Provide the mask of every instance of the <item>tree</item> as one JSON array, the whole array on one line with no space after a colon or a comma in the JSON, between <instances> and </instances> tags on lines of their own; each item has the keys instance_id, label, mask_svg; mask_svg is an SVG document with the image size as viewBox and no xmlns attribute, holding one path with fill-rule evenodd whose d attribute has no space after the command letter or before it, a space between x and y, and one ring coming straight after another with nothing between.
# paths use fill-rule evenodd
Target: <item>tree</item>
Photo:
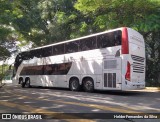
<instances>
[{"instance_id":1,"label":"tree","mask_svg":"<svg viewBox=\"0 0 160 122\"><path fill-rule=\"evenodd\" d=\"M15 33L15 31L13 27L12 28L11 23L14 17L14 14L13 16L11 9L12 11L12 5L11 7L10 1L2 0L0 0L0 14L1 12L0 17L0 57L1 61L3 58L3 60L10 56L11 55L10 51L11 52L10 48L13 48L15 45L15 39L14 39L15 37L13 33Z\"/></svg>"},{"instance_id":2,"label":"tree","mask_svg":"<svg viewBox=\"0 0 160 122\"><path fill-rule=\"evenodd\" d=\"M52 43L59 41L65 40L70 38L70 27L66 25L68 25L74 19L74 15L70 16L73 9L75 10L73 6L74 2L73 0L33 0L26 0L20 1L22 0L18 0L13 2L13 6L12 10L17 15L12 22L13 27L21 34L22 34L26 41L30 41L34 42L34 46L40 46Z\"/></svg>"}]
</instances>

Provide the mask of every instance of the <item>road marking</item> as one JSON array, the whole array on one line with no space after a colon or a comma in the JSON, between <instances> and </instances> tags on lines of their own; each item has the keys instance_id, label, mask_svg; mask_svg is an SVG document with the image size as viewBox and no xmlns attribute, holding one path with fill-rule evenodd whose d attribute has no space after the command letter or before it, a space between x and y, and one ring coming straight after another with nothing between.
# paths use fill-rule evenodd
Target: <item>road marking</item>
<instances>
[{"instance_id":1,"label":"road marking","mask_svg":"<svg viewBox=\"0 0 160 122\"><path fill-rule=\"evenodd\" d=\"M117 107L114 107L114 108L118 108L119 107L119 109L125 109L125 110L136 111L140 109L137 109L137 107L135 108L135 107L133 107L132 108L126 105L118 105L118 103L116 104L114 103L114 104L111 104L112 106L116 105ZM51 97L57 96L57 95L54 94L47 94L43 92L42 94L44 95L44 96L41 96L37 98L43 98L44 101L45 99L48 100L46 97L46 95L52 96ZM23 89L23 90L22 89L17 89L19 92L17 92L18 93L21 92L21 94L24 94L22 92L26 92L26 90ZM80 100L80 102L83 102L83 101L81 101L81 97L78 99L77 100ZM36 91L36 92L34 92L34 94L37 94L38 92ZM47 90L48 91L48 89L44 89L45 92ZM73 96L73 97L77 97L77 96ZM66 97L66 98L70 98L70 97ZM60 101L64 101L60 99ZM60 96L61 97L60 94L58 96ZM64 103L64 104L67 104L67 103ZM89 100L89 98L87 98ZM91 100L90 102L92 102ZM102 101L101 103L103 103ZM41 95L41 92L40 95ZM98 103L99 106L99 103ZM16 91L15 89L14 89ZM92 98L91 99L92 100ZM32 93L33 94L33 93ZM46 95L45 95L46 94ZM62 95L63 96L63 95ZM44 96L45 96L45 97ZM83 98L84 99L84 98ZM76 102L77 103L77 102ZM105 102L104 102L105 103ZM121 111L121 110L120 110ZM156 111L157 111L157 110Z\"/></svg>"},{"instance_id":2,"label":"road marking","mask_svg":"<svg viewBox=\"0 0 160 122\"><path fill-rule=\"evenodd\" d=\"M92 104L88 104L73 102L67 102L61 101L57 101L55 102L61 103L75 105L87 107L100 109L103 110L107 110L108 112L108 110L113 112L126 113L141 113L133 110L126 110L122 108L111 107L100 105Z\"/></svg>"},{"instance_id":3,"label":"road marking","mask_svg":"<svg viewBox=\"0 0 160 122\"><path fill-rule=\"evenodd\" d=\"M40 98L42 97L38 98L33 98L28 96L20 95L19 93L17 94L16 95L17 96L21 97L24 96L24 97L29 99L40 100L52 102L60 103L65 104L76 105L85 107L96 108L102 110L115 112L124 113L142 113L137 111L136 111L132 109L128 110L127 110L123 108L110 107L102 105L93 104L89 104L74 102L68 102L57 100L49 100L45 98ZM14 95L16 94L12 93L14 92L9 92L7 89L6 92L7 92Z\"/></svg>"},{"instance_id":4,"label":"road marking","mask_svg":"<svg viewBox=\"0 0 160 122\"><path fill-rule=\"evenodd\" d=\"M22 105L11 102L4 101L0 101L0 104L4 106L15 108L22 109L20 110L28 111L32 113L38 113L49 116L53 117L53 116L57 118L57 119L61 119L69 122L76 122L74 121L79 122L95 122L95 121L87 119L82 119L78 117L69 115L67 115L64 113L59 113L43 109L39 108L37 108L27 105ZM72 118L70 119L63 119L65 118ZM62 114L61 115L61 116L58 115Z\"/></svg>"}]
</instances>

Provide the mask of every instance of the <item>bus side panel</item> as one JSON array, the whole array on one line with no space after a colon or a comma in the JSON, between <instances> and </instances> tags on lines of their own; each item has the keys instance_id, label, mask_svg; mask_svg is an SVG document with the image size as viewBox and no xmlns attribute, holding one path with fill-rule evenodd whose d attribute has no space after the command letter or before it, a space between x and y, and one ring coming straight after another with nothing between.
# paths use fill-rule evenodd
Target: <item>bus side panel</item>
<instances>
[{"instance_id":1,"label":"bus side panel","mask_svg":"<svg viewBox=\"0 0 160 122\"><path fill-rule=\"evenodd\" d=\"M43 80L43 75L32 75L28 76L30 79L30 85L37 86L43 86L43 82L44 78Z\"/></svg>"},{"instance_id":2,"label":"bus side panel","mask_svg":"<svg viewBox=\"0 0 160 122\"><path fill-rule=\"evenodd\" d=\"M105 59L103 62L103 81L104 79L103 85L103 89L105 90L109 89L107 90L121 90L121 83L122 85L121 81L122 83L121 78L121 58L108 58L110 59Z\"/></svg>"}]
</instances>

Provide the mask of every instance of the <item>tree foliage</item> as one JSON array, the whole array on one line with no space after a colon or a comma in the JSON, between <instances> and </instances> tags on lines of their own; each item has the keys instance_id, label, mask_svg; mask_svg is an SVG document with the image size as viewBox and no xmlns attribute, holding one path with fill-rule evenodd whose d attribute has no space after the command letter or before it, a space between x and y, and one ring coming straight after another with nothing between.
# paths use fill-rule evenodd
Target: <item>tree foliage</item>
<instances>
[{"instance_id":1,"label":"tree foliage","mask_svg":"<svg viewBox=\"0 0 160 122\"><path fill-rule=\"evenodd\" d=\"M31 41L34 42L35 46L39 46L48 44L59 41L65 40L70 38L70 29L68 25L69 24L71 23L72 19L74 19L74 15L71 13L75 10L73 6L74 3L73 0L25 0L18 0L15 2L13 2L14 9L12 10L16 13L17 17L13 20L13 24L14 28L20 32L27 41Z\"/></svg>"},{"instance_id":2,"label":"tree foliage","mask_svg":"<svg viewBox=\"0 0 160 122\"><path fill-rule=\"evenodd\" d=\"M158 78L158 72L160 72L160 9L160 0L0 0L0 45L5 42L10 42L10 40L15 40L29 42L33 42L33 47L49 44L60 41L78 37L85 35L119 27L126 26L134 29L140 32L144 36L146 44L147 72L147 80L154 82L156 82Z\"/></svg>"},{"instance_id":3,"label":"tree foliage","mask_svg":"<svg viewBox=\"0 0 160 122\"><path fill-rule=\"evenodd\" d=\"M11 47L12 49L15 45L14 46L15 42L14 44L15 38L15 33L16 33L12 26L11 27L11 23L14 17L14 14L12 12L12 6L10 1L6 0L0 0L0 60L5 59L11 55L10 50Z\"/></svg>"}]
</instances>

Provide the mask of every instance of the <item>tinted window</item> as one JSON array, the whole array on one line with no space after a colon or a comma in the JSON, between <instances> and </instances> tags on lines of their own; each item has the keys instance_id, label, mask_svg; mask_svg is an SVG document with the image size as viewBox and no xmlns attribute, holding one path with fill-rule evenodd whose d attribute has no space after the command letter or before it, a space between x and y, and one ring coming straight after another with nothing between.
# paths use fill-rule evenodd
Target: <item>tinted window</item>
<instances>
[{"instance_id":1,"label":"tinted window","mask_svg":"<svg viewBox=\"0 0 160 122\"><path fill-rule=\"evenodd\" d=\"M43 53L43 50L41 49L37 49L32 52L33 57L41 58Z\"/></svg>"},{"instance_id":2,"label":"tinted window","mask_svg":"<svg viewBox=\"0 0 160 122\"><path fill-rule=\"evenodd\" d=\"M97 44L98 48L112 47L113 46L121 45L121 31L116 31L114 32L107 33L100 35L98 35L97 38Z\"/></svg>"},{"instance_id":3,"label":"tinted window","mask_svg":"<svg viewBox=\"0 0 160 122\"><path fill-rule=\"evenodd\" d=\"M53 55L57 55L64 54L64 44L60 44L60 45L53 46Z\"/></svg>"},{"instance_id":4,"label":"tinted window","mask_svg":"<svg viewBox=\"0 0 160 122\"><path fill-rule=\"evenodd\" d=\"M15 70L16 72L19 66L23 60L22 61L22 57L21 53L19 54L18 54L15 60L14 67L15 65Z\"/></svg>"},{"instance_id":5,"label":"tinted window","mask_svg":"<svg viewBox=\"0 0 160 122\"><path fill-rule=\"evenodd\" d=\"M61 64L55 64L45 65L44 68L44 75L63 75L67 74L71 66L71 63L63 63Z\"/></svg>"},{"instance_id":6,"label":"tinted window","mask_svg":"<svg viewBox=\"0 0 160 122\"><path fill-rule=\"evenodd\" d=\"M44 67L44 75L53 75L54 70L55 72L55 67L54 67L51 65L47 65L45 66Z\"/></svg>"},{"instance_id":7,"label":"tinted window","mask_svg":"<svg viewBox=\"0 0 160 122\"><path fill-rule=\"evenodd\" d=\"M42 57L47 57L52 55L52 46L48 47L43 48L43 53Z\"/></svg>"},{"instance_id":8,"label":"tinted window","mask_svg":"<svg viewBox=\"0 0 160 122\"><path fill-rule=\"evenodd\" d=\"M31 57L30 51L26 51L28 52L23 52L22 55L22 59L25 60L29 60Z\"/></svg>"},{"instance_id":9,"label":"tinted window","mask_svg":"<svg viewBox=\"0 0 160 122\"><path fill-rule=\"evenodd\" d=\"M66 64L64 63L65 64L60 64L58 67L58 73L61 74L66 74Z\"/></svg>"},{"instance_id":10,"label":"tinted window","mask_svg":"<svg viewBox=\"0 0 160 122\"><path fill-rule=\"evenodd\" d=\"M17 62L22 61L22 53L21 53L17 56L16 60L19 61Z\"/></svg>"},{"instance_id":11,"label":"tinted window","mask_svg":"<svg viewBox=\"0 0 160 122\"><path fill-rule=\"evenodd\" d=\"M115 31L114 33L115 37L114 35L115 47L117 45L121 45L122 39L122 33L119 29L119 31Z\"/></svg>"},{"instance_id":12,"label":"tinted window","mask_svg":"<svg viewBox=\"0 0 160 122\"><path fill-rule=\"evenodd\" d=\"M20 74L21 75L43 75L43 66L31 66L27 67L24 67Z\"/></svg>"},{"instance_id":13,"label":"tinted window","mask_svg":"<svg viewBox=\"0 0 160 122\"><path fill-rule=\"evenodd\" d=\"M79 51L83 51L88 50L96 49L97 45L96 47L96 37L91 37L84 39L80 40L80 46Z\"/></svg>"},{"instance_id":14,"label":"tinted window","mask_svg":"<svg viewBox=\"0 0 160 122\"><path fill-rule=\"evenodd\" d=\"M23 52L19 54L19 59L22 60L29 60L30 58L30 52L28 50L27 52Z\"/></svg>"},{"instance_id":15,"label":"tinted window","mask_svg":"<svg viewBox=\"0 0 160 122\"><path fill-rule=\"evenodd\" d=\"M109 36L108 38L107 34L103 34L98 36L97 37L97 44L98 48L102 48L109 47L110 43L109 40Z\"/></svg>"},{"instance_id":16,"label":"tinted window","mask_svg":"<svg viewBox=\"0 0 160 122\"><path fill-rule=\"evenodd\" d=\"M69 53L78 52L79 45L79 41L73 41L75 42L70 42L65 44L65 53Z\"/></svg>"},{"instance_id":17,"label":"tinted window","mask_svg":"<svg viewBox=\"0 0 160 122\"><path fill-rule=\"evenodd\" d=\"M26 60L26 52L22 52L21 55L20 55L22 60Z\"/></svg>"},{"instance_id":18,"label":"tinted window","mask_svg":"<svg viewBox=\"0 0 160 122\"><path fill-rule=\"evenodd\" d=\"M47 75L58 75L62 74L60 70L60 64L54 64L52 65L46 65L44 69L44 74Z\"/></svg>"},{"instance_id":19,"label":"tinted window","mask_svg":"<svg viewBox=\"0 0 160 122\"><path fill-rule=\"evenodd\" d=\"M34 51L32 50L30 51L29 52L29 59L33 59L34 55Z\"/></svg>"},{"instance_id":20,"label":"tinted window","mask_svg":"<svg viewBox=\"0 0 160 122\"><path fill-rule=\"evenodd\" d=\"M33 73L33 75L43 75L43 66L33 66L30 70L31 70L35 71ZM33 71L31 71L31 72L32 72Z\"/></svg>"},{"instance_id":21,"label":"tinted window","mask_svg":"<svg viewBox=\"0 0 160 122\"><path fill-rule=\"evenodd\" d=\"M55 64L43 65L33 66L23 67L22 71L21 71L20 75L66 75L70 69L72 64L73 63L69 62L67 63Z\"/></svg>"}]
</instances>

